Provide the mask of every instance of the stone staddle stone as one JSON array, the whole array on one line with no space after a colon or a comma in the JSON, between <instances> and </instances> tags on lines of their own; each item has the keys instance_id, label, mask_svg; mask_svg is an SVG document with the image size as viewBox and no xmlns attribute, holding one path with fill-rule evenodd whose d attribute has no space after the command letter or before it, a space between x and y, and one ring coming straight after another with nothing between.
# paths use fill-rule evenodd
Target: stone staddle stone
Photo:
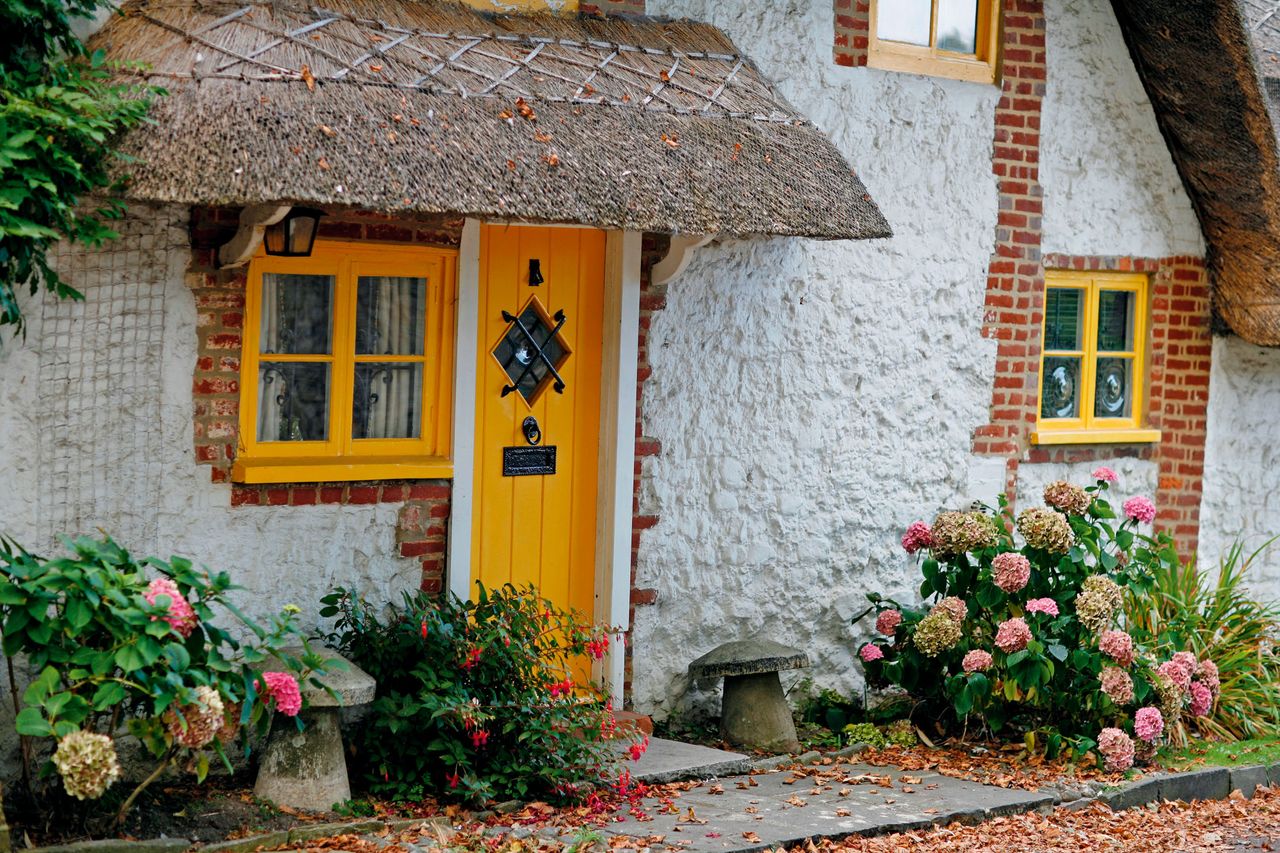
<instances>
[{"instance_id":1,"label":"stone staddle stone","mask_svg":"<svg viewBox=\"0 0 1280 853\"><path fill-rule=\"evenodd\" d=\"M333 693L308 683L300 684L303 697L308 706L300 715L305 727L301 733L293 720L279 714L275 716L261 762L255 787L255 795L279 805L314 811L330 811L334 805L350 799L351 794L340 730L339 709L367 704L374 699L377 684L373 678L332 650L321 649L317 652L327 659L345 662L345 668L335 668L320 679ZM263 667L267 671L284 667L269 663ZM302 649L289 649L288 654L301 655Z\"/></svg>"},{"instance_id":2,"label":"stone staddle stone","mask_svg":"<svg viewBox=\"0 0 1280 853\"><path fill-rule=\"evenodd\" d=\"M689 667L689 675L694 679L723 677L725 681L722 700L721 733L730 743L763 750L797 752L799 748L793 717L782 690L778 671L809 667L807 655L800 651L769 640L746 640L723 644L695 661Z\"/></svg>"}]
</instances>

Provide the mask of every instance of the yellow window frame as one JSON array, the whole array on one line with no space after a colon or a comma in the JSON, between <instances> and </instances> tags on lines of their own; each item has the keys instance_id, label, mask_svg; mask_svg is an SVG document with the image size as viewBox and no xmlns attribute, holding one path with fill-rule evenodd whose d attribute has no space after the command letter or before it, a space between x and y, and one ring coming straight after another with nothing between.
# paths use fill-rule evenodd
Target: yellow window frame
<instances>
[{"instance_id":1,"label":"yellow window frame","mask_svg":"<svg viewBox=\"0 0 1280 853\"><path fill-rule=\"evenodd\" d=\"M899 0L871 0L869 18L868 65L885 70L935 76L980 83L993 83L997 80L1000 38L1000 0L979 0L974 55L937 49L937 25L939 0L931 1L929 47L879 39L878 34L877 8L881 2L899 2Z\"/></svg>"},{"instance_id":2,"label":"yellow window frame","mask_svg":"<svg viewBox=\"0 0 1280 853\"><path fill-rule=\"evenodd\" d=\"M1114 443L1140 443L1160 441L1160 431L1142 427L1146 394L1147 320L1149 279L1145 274L1098 272L1046 271L1046 295L1052 288L1083 291L1082 339L1079 348L1072 350L1051 350L1043 347L1046 340L1047 310L1042 318L1041 337L1042 347L1036 408L1038 425L1031 438L1034 444ZM1079 418L1045 418L1041 415L1046 357L1076 357L1081 359L1079 402ZM1094 416L1098 358L1102 356L1130 358L1132 362L1132 395L1131 417L1126 418L1107 418ZM1098 351L1097 320L1101 292L1122 291L1134 293L1132 351Z\"/></svg>"},{"instance_id":3,"label":"yellow window frame","mask_svg":"<svg viewBox=\"0 0 1280 853\"><path fill-rule=\"evenodd\" d=\"M310 258L271 257L260 251L249 265L241 365L238 453L232 469L232 481L244 483L309 482L411 478L443 478L452 477L451 442L452 388L457 275L457 251L443 248L317 240ZM259 365L265 360L260 356L263 276L272 273L334 276L330 355L285 355L264 359L269 362L324 363L330 365L328 438L322 441L264 442L257 440ZM356 287L360 276L423 277L428 282L422 355L356 355L355 350ZM423 364L420 437L415 439L354 439L352 432L355 365L363 362Z\"/></svg>"}]
</instances>

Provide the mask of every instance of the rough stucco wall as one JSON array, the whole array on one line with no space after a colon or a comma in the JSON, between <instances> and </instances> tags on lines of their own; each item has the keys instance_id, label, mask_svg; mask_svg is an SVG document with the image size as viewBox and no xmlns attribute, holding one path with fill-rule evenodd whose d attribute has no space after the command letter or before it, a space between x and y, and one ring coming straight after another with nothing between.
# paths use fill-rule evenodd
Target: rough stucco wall
<instances>
[{"instance_id":1,"label":"rough stucco wall","mask_svg":"<svg viewBox=\"0 0 1280 853\"><path fill-rule=\"evenodd\" d=\"M34 299L20 298L27 321L26 339L15 337L10 330L0 331L0 481L6 485L0 491L0 534L13 535L18 531L31 529L35 522L35 497L38 489L37 446L38 428L37 416L39 393L37 352L29 343L41 340L41 296Z\"/></svg>"},{"instance_id":2,"label":"rough stucco wall","mask_svg":"<svg viewBox=\"0 0 1280 853\"><path fill-rule=\"evenodd\" d=\"M1101 466L1109 467L1119 475L1119 481L1111 486L1107 500L1119 516L1124 500L1136 495L1151 497L1156 494L1158 479L1158 464L1152 460L1144 460L1131 457L1112 457L1087 462L1022 464L1018 467L1017 478L1018 510L1043 505L1043 488L1053 481L1063 480L1083 486L1094 485L1092 471ZM1150 533L1150 528L1145 526L1144 531Z\"/></svg>"},{"instance_id":3,"label":"rough stucco wall","mask_svg":"<svg viewBox=\"0 0 1280 853\"><path fill-rule=\"evenodd\" d=\"M1280 349L1254 346L1235 336L1214 338L1211 369L1203 499L1201 504L1200 563L1210 567L1239 540L1249 553L1280 532L1280 385ZM1280 599L1280 547L1271 546L1252 567L1250 585L1264 598Z\"/></svg>"},{"instance_id":4,"label":"rough stucco wall","mask_svg":"<svg viewBox=\"0 0 1280 853\"><path fill-rule=\"evenodd\" d=\"M226 570L246 589L238 596L246 612L262 618L288 602L301 606L304 626L314 624L319 597L337 583L353 585L374 597L390 598L419 584L419 561L400 557L394 540L399 504L230 508L230 485L210 483L207 467L197 467L193 458L192 377L197 345L195 302L184 276L191 259L185 207L135 207L120 228L123 236L96 253L62 253L55 262L86 298L84 304L42 300L43 334L34 325L25 345L0 356L0 419L5 452L0 455L0 482L30 481L37 466L41 477L22 502L13 489L0 490L0 527L34 549L50 552L59 534L93 534L101 526L137 555L185 555L216 570ZM40 384L42 393L34 399L29 387Z\"/></svg>"},{"instance_id":5,"label":"rough stucco wall","mask_svg":"<svg viewBox=\"0 0 1280 853\"><path fill-rule=\"evenodd\" d=\"M854 163L897 234L892 240L828 243L784 239L714 244L702 251L667 291L667 307L656 315L648 343L654 373L644 387L645 434L660 439L663 453L645 464L640 511L659 515L658 525L642 534L636 586L657 588L657 604L636 609L633 702L638 709L669 713L686 689L685 669L691 660L724 641L765 636L808 651L818 682L848 690L857 682L848 617L864 608L868 588L906 595L917 584L914 567L896 543L907 523L968 499L970 431L987 415L995 350L981 336L983 295L996 215L995 183L990 167L996 88L831 64L832 3L815 1L772 4L702 0L649 0L650 13L705 19L725 29Z\"/></svg>"},{"instance_id":6,"label":"rough stucco wall","mask_svg":"<svg viewBox=\"0 0 1280 853\"><path fill-rule=\"evenodd\" d=\"M1198 222L1157 125L1153 110L1134 68L1109 0L1045 0L1047 81L1041 124L1040 178L1044 193L1043 252L1085 255L1121 255L1152 257L1204 253Z\"/></svg>"}]
</instances>

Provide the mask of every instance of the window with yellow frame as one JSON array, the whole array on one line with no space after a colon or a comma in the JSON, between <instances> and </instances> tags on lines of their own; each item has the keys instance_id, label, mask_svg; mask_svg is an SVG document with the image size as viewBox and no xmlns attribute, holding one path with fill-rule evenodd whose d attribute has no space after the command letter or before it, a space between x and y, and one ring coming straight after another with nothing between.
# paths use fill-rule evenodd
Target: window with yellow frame
<instances>
[{"instance_id":1,"label":"window with yellow frame","mask_svg":"<svg viewBox=\"0 0 1280 853\"><path fill-rule=\"evenodd\" d=\"M1148 279L1142 274L1048 271L1046 278L1038 425L1033 438L1038 444L1158 441L1160 432L1143 428L1145 377L1144 369Z\"/></svg>"},{"instance_id":2,"label":"window with yellow frame","mask_svg":"<svg viewBox=\"0 0 1280 853\"><path fill-rule=\"evenodd\" d=\"M257 256L250 264L241 370L240 439L232 476L236 482L256 483L450 476L450 423L452 390L456 252L447 249L318 241L310 258Z\"/></svg>"},{"instance_id":3,"label":"window with yellow frame","mask_svg":"<svg viewBox=\"0 0 1280 853\"><path fill-rule=\"evenodd\" d=\"M870 36L868 48L868 65L880 68L991 84L996 79L999 48L1000 0L872 0L870 7Z\"/></svg>"}]
</instances>

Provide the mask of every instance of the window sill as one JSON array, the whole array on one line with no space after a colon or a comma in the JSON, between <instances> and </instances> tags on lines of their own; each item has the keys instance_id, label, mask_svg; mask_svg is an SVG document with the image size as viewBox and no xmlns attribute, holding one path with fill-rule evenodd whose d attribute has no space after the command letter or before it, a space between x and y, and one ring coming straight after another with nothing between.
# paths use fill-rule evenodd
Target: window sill
<instances>
[{"instance_id":1,"label":"window sill","mask_svg":"<svg viewBox=\"0 0 1280 853\"><path fill-rule=\"evenodd\" d=\"M996 71L993 64L984 60L927 56L881 48L871 48L868 53L867 66L881 70L985 84L996 83Z\"/></svg>"},{"instance_id":2,"label":"window sill","mask_svg":"<svg viewBox=\"0 0 1280 853\"><path fill-rule=\"evenodd\" d=\"M231 480L236 483L253 484L410 479L451 479L453 474L453 466L450 460L439 457L371 457L326 457L262 458L240 458L233 463Z\"/></svg>"},{"instance_id":3,"label":"window sill","mask_svg":"<svg viewBox=\"0 0 1280 853\"><path fill-rule=\"evenodd\" d=\"M1038 430L1031 433L1031 443L1035 445L1087 444L1126 444L1155 443L1161 440L1161 430L1149 429L1095 429L1093 430Z\"/></svg>"}]
</instances>

